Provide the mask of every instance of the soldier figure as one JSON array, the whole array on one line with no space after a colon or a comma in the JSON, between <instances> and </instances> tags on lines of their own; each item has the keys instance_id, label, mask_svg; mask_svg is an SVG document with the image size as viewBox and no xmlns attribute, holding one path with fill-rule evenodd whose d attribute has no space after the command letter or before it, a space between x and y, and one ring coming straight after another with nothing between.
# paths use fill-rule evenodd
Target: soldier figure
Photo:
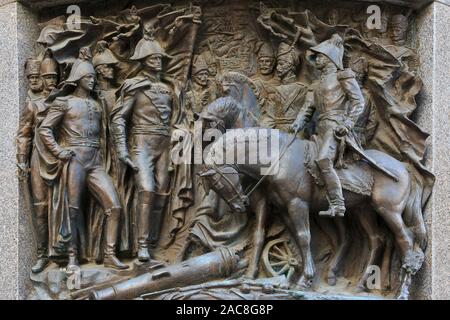
<instances>
[{"instance_id":1,"label":"soldier figure","mask_svg":"<svg viewBox=\"0 0 450 320\"><path fill-rule=\"evenodd\" d=\"M338 144L336 136L343 137L351 130L364 109L364 99L354 74L351 69L343 69L343 56L344 52L343 41L339 35L335 34L331 38L312 48L308 54L308 58L315 63L316 68L321 71L321 77L313 91L309 92L304 105L291 128L295 132L301 131L311 119L315 110L318 112L317 133L319 140L319 150L316 162L326 186L329 203L329 210L319 212L319 215L328 216L344 216L345 206L340 180L334 168L334 162L337 155Z\"/></svg>"},{"instance_id":2,"label":"soldier figure","mask_svg":"<svg viewBox=\"0 0 450 320\"><path fill-rule=\"evenodd\" d=\"M216 94L217 88L212 83L209 79L209 75L208 66L205 60L202 55L196 57L193 63L192 70L192 83L191 90L186 93L186 108L188 112L188 118L190 125L193 121L193 113L201 113L206 106L216 99Z\"/></svg>"},{"instance_id":3,"label":"soldier figure","mask_svg":"<svg viewBox=\"0 0 450 320\"><path fill-rule=\"evenodd\" d=\"M25 66L25 71L28 82L28 87L29 89L27 93L27 100L35 100L41 97L42 95L43 84L40 75L40 61L33 59L28 59Z\"/></svg>"},{"instance_id":4,"label":"soldier figure","mask_svg":"<svg viewBox=\"0 0 450 320\"><path fill-rule=\"evenodd\" d=\"M63 194L67 195L71 235L69 247L69 257L68 270L78 265L78 244L83 203L83 193L87 189L101 205L106 215L104 261L104 266L119 269L125 269L129 267L120 262L115 255L116 245L118 236L120 213L120 205L118 195L110 178L102 165L102 155L100 150L102 126L102 108L93 96L93 91L95 83L95 70L90 60L91 56L88 48L82 48L80 52L80 56L73 65L69 76L61 90L53 95L48 99L51 103L47 114L38 130L40 136L47 150L55 157L67 165L67 182ZM62 175L59 179L65 179Z\"/></svg>"},{"instance_id":5,"label":"soldier figure","mask_svg":"<svg viewBox=\"0 0 450 320\"><path fill-rule=\"evenodd\" d=\"M376 110L376 108L371 97L369 90L365 86L366 79L368 74L368 64L367 60L363 57L357 56L352 56L350 60L351 69L355 72L355 77L361 90L363 94L365 104L364 109L355 124L353 130L357 137L360 143L363 148L367 146L370 142L374 136L378 125Z\"/></svg>"},{"instance_id":6,"label":"soldier figure","mask_svg":"<svg viewBox=\"0 0 450 320\"><path fill-rule=\"evenodd\" d=\"M35 147L35 140L36 130L38 126L42 121L42 115L47 107L44 101L47 96L56 87L58 76L58 65L50 56L46 56L42 62L30 59L27 63L27 69L30 81L31 75L35 76L41 74L43 79L43 92L37 96L35 89L38 88L37 82L33 80L36 86L30 86L30 90L26 105L21 114L16 140L17 148L17 159L21 177L28 182L28 169L30 172L30 180L31 196L33 203L32 218L37 245L37 253L38 259L36 263L32 268L32 273L38 273L42 271L48 263L48 186L42 178L40 174L40 164L39 155Z\"/></svg>"},{"instance_id":7,"label":"soldier figure","mask_svg":"<svg viewBox=\"0 0 450 320\"><path fill-rule=\"evenodd\" d=\"M117 153L120 160L135 171L135 183L138 194L138 200L136 212L137 218L138 258L141 262L150 260L148 247L150 240L153 245L158 240L162 210L168 195L170 179L168 169L170 162L169 152L170 146L170 123L172 111L173 92L171 88L161 80L162 58L170 58L157 41L153 38L152 31L147 29L144 38L139 41L131 59L142 63L143 70L134 78L126 80L119 90L120 96L111 116L112 126ZM129 129L131 156L127 147L127 133ZM128 122L130 127L125 126Z\"/></svg>"},{"instance_id":8,"label":"soldier figure","mask_svg":"<svg viewBox=\"0 0 450 320\"><path fill-rule=\"evenodd\" d=\"M299 55L296 49L285 43L281 43L278 50L276 71L281 83L275 87L275 93L271 98L271 102L273 106L272 110L268 114L270 120L269 127L278 129L288 131L290 126L294 121L303 104L304 99L307 93L307 87L301 83L297 81L296 74L296 70L300 63Z\"/></svg>"},{"instance_id":9,"label":"soldier figure","mask_svg":"<svg viewBox=\"0 0 450 320\"><path fill-rule=\"evenodd\" d=\"M118 89L114 87L115 67L119 62L114 55L108 48L108 45L106 41L99 41L97 45L97 51L93 59L93 65L95 69L97 76L97 88L100 92L105 100L107 109L107 114L109 115L115 103L115 91Z\"/></svg>"},{"instance_id":10,"label":"soldier figure","mask_svg":"<svg viewBox=\"0 0 450 320\"><path fill-rule=\"evenodd\" d=\"M385 46L388 51L403 64L408 71L415 71L417 67L418 61L417 57L413 50L405 46L406 42L406 38L408 29L408 17L402 14L397 14L392 16L390 25L391 37L393 45L389 45Z\"/></svg>"}]
</instances>

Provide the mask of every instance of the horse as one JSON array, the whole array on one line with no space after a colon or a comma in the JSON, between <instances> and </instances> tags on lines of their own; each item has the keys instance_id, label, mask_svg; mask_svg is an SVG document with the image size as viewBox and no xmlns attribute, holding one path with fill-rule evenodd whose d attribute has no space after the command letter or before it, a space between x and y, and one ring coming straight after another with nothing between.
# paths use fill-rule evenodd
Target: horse
<instances>
[{"instance_id":1,"label":"horse","mask_svg":"<svg viewBox=\"0 0 450 320\"><path fill-rule=\"evenodd\" d=\"M328 204L324 190L320 189L307 169L306 160L311 158L312 142L277 130L281 154L274 152L270 154L270 163L279 163L277 171L270 175L262 175L261 171L267 163L237 163L223 164L223 158L218 156L232 150L244 150L249 155L249 144L247 139L238 138L245 134L240 128L228 131L212 145L206 159L206 169L200 173L205 188L214 190L236 213L244 213L248 204L248 198L243 192L240 175L258 179L264 178L263 184L267 192L265 196L274 206L286 211L287 225L300 252L303 262L303 269L297 285L305 289L311 288L315 274L315 268L311 252L310 243L311 238L309 220L310 213L316 213L327 208ZM374 177L370 196L359 194L344 190L345 204L348 212L368 206L380 216L394 236L402 264L400 272L400 287L397 293L397 299L408 299L412 276L421 268L424 258L424 244L426 240L426 233L423 221L420 194L413 191L420 187L410 174L407 165L382 152L375 150L366 150L367 154L379 164L398 177L396 181L361 161L354 164L362 170L367 170ZM415 224L407 226L402 218L403 212L407 216L415 216ZM254 128L249 130L269 130L269 134L263 135L261 139L271 139L272 135L271 129ZM271 144L267 141L258 141L259 143Z\"/></svg>"}]
</instances>

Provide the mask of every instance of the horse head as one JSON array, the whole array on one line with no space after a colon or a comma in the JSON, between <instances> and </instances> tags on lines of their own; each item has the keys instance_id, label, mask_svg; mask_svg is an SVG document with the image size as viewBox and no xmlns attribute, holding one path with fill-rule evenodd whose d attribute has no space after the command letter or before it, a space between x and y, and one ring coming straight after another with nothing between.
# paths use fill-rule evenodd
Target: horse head
<instances>
[{"instance_id":1,"label":"horse head","mask_svg":"<svg viewBox=\"0 0 450 320\"><path fill-rule=\"evenodd\" d=\"M229 206L234 212L240 213L244 213L249 205L249 201L247 196L243 194L243 189L240 180L239 172L231 166L227 166L219 167L213 166L198 174L202 180L202 184L207 194L212 190L218 194Z\"/></svg>"}]
</instances>

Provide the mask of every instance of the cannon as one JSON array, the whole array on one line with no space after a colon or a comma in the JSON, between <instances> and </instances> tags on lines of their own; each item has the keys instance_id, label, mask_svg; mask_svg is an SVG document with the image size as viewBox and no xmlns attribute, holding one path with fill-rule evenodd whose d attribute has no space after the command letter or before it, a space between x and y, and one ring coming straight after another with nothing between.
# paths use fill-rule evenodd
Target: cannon
<instances>
[{"instance_id":1,"label":"cannon","mask_svg":"<svg viewBox=\"0 0 450 320\"><path fill-rule=\"evenodd\" d=\"M192 258L181 263L169 266L117 283L106 288L91 291L89 295L89 300L114 300L131 299L139 297L144 294L176 287L182 287L201 283L229 276L241 267L239 256L232 249L226 248L219 248L218 250L196 257Z\"/></svg>"}]
</instances>

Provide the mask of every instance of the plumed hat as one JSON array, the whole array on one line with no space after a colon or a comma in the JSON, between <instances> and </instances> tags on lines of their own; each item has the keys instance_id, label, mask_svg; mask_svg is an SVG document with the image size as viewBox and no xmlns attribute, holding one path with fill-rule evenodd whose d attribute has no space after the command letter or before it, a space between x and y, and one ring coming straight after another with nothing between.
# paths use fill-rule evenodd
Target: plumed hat
<instances>
[{"instance_id":1,"label":"plumed hat","mask_svg":"<svg viewBox=\"0 0 450 320\"><path fill-rule=\"evenodd\" d=\"M343 65L344 49L343 40L338 34L334 34L331 38L323 42L316 46L309 49L311 51L307 53L307 58L311 61L317 53L321 53L328 57L340 70L344 69Z\"/></svg>"},{"instance_id":2,"label":"plumed hat","mask_svg":"<svg viewBox=\"0 0 450 320\"><path fill-rule=\"evenodd\" d=\"M111 51L108 47L108 43L107 42L102 40L97 43L96 52L93 59L93 64L94 68L98 66L103 64L108 65L114 65L118 63L119 62Z\"/></svg>"}]
</instances>

